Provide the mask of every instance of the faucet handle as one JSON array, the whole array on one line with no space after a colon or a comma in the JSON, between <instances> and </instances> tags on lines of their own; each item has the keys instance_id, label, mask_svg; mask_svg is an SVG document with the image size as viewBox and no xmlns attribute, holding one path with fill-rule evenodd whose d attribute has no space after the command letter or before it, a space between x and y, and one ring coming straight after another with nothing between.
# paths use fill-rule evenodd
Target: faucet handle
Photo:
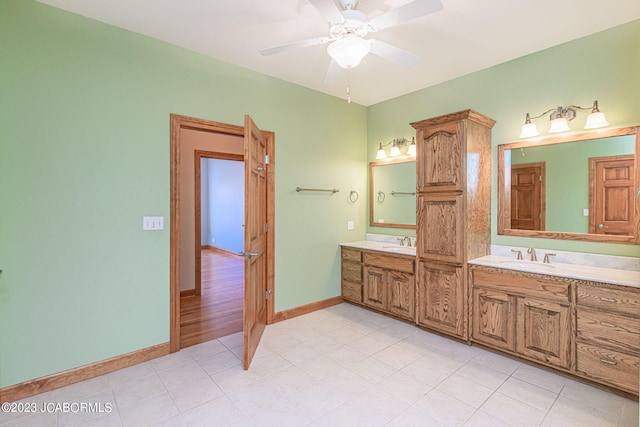
<instances>
[{"instance_id":1,"label":"faucet handle","mask_svg":"<svg viewBox=\"0 0 640 427\"><path fill-rule=\"evenodd\" d=\"M550 261L549 257L553 256L557 256L556 255L555 253L545 253L543 261L543 263L550 263Z\"/></svg>"},{"instance_id":2,"label":"faucet handle","mask_svg":"<svg viewBox=\"0 0 640 427\"><path fill-rule=\"evenodd\" d=\"M404 237L398 237L396 238L399 242L400 246L404 246Z\"/></svg>"},{"instance_id":3,"label":"faucet handle","mask_svg":"<svg viewBox=\"0 0 640 427\"><path fill-rule=\"evenodd\" d=\"M519 250L512 249L511 252L516 253L517 253L517 260L523 260L522 252L523 251Z\"/></svg>"}]
</instances>

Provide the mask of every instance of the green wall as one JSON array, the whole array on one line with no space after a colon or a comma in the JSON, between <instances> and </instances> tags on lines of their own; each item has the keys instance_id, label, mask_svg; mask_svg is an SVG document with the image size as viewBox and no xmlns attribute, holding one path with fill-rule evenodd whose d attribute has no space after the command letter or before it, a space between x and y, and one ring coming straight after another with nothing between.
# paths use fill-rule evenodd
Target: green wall
<instances>
[{"instance_id":1,"label":"green wall","mask_svg":"<svg viewBox=\"0 0 640 427\"><path fill-rule=\"evenodd\" d=\"M629 256L640 256L640 246L631 245L524 238L497 235L497 152L495 145L517 141L526 112L534 115L559 105L574 105L589 106L597 99L612 128L640 124L640 19L627 24L557 46L369 107L367 115L368 131L367 161L374 161L379 142L412 135L411 122L470 108L496 120L492 135L492 244ZM393 230L369 227L367 231L396 234ZM586 113L579 113L572 125L585 121ZM542 131L545 125L543 120L537 123Z\"/></svg>"},{"instance_id":2,"label":"green wall","mask_svg":"<svg viewBox=\"0 0 640 427\"><path fill-rule=\"evenodd\" d=\"M239 125L248 113L261 128L276 132L276 312L340 294L338 242L364 239L366 203L366 108L213 59L180 48L31 1L3 0L0 6L0 269L5 270L0 277L0 387L6 386L169 341L169 118L172 113ZM165 216L165 231L142 232L142 216ZM340 188L334 196L298 194L293 190L297 186ZM345 199L351 189L359 191L360 200L353 205ZM355 220L356 230L347 232L346 221Z\"/></svg>"}]
</instances>

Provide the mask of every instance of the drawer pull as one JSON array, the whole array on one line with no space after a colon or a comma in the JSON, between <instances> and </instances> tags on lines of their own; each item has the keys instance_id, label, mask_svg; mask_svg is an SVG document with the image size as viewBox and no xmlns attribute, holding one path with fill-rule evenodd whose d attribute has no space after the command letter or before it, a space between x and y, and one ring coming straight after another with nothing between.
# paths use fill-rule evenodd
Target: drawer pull
<instances>
[{"instance_id":1,"label":"drawer pull","mask_svg":"<svg viewBox=\"0 0 640 427\"><path fill-rule=\"evenodd\" d=\"M616 328L617 327L616 325L605 322L598 322L603 326L612 328Z\"/></svg>"},{"instance_id":2,"label":"drawer pull","mask_svg":"<svg viewBox=\"0 0 640 427\"><path fill-rule=\"evenodd\" d=\"M602 363L608 364L611 365L617 365L617 362L608 360L606 359L601 358L600 361Z\"/></svg>"},{"instance_id":3,"label":"drawer pull","mask_svg":"<svg viewBox=\"0 0 640 427\"><path fill-rule=\"evenodd\" d=\"M602 297L600 297L600 300L606 302L616 302L616 300L615 299L611 299Z\"/></svg>"}]
</instances>

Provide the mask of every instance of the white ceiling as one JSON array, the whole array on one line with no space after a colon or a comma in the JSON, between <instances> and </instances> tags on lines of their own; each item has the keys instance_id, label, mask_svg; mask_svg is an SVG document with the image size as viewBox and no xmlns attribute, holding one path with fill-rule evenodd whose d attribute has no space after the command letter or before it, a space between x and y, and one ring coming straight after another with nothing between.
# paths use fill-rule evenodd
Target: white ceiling
<instances>
[{"instance_id":1,"label":"white ceiling","mask_svg":"<svg viewBox=\"0 0 640 427\"><path fill-rule=\"evenodd\" d=\"M346 99L346 86L350 84L352 101L367 106L457 77L640 18L640 0L442 0L443 10L381 31L369 36L394 45L420 56L423 60L410 70L369 54L358 67L348 72L344 70L334 83L324 84L323 80L330 60L324 46L312 46L269 56L261 56L257 50L290 42L327 35L328 23L318 11L306 0L37 0L44 3L148 36L306 87ZM373 17L411 0L361 0L356 8Z\"/></svg>"}]
</instances>

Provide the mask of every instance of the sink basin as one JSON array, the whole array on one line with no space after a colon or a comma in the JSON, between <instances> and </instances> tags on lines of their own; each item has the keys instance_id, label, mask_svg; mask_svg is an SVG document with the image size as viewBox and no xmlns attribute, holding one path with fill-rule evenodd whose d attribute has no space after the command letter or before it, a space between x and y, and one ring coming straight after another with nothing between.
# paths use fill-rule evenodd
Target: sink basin
<instances>
[{"instance_id":1,"label":"sink basin","mask_svg":"<svg viewBox=\"0 0 640 427\"><path fill-rule=\"evenodd\" d=\"M553 269L554 265L549 263L545 263L532 261L520 260L505 260L500 262L500 264L520 268L529 269L536 268L549 269Z\"/></svg>"}]
</instances>

